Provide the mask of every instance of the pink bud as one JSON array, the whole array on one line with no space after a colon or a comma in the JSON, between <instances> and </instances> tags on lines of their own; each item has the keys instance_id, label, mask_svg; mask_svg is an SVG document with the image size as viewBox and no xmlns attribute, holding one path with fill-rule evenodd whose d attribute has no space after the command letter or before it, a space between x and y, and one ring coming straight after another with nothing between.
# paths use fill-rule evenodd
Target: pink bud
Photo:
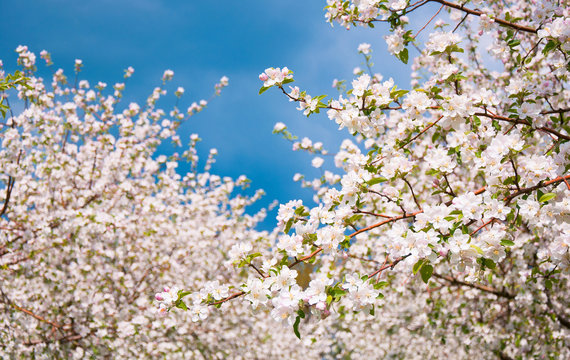
<instances>
[{"instance_id":1,"label":"pink bud","mask_svg":"<svg viewBox=\"0 0 570 360\"><path fill-rule=\"evenodd\" d=\"M259 75L259 79L262 81L267 81L269 78L267 74L263 73Z\"/></svg>"},{"instance_id":2,"label":"pink bud","mask_svg":"<svg viewBox=\"0 0 570 360\"><path fill-rule=\"evenodd\" d=\"M164 299L165 298L161 295L163 294L158 293L155 295L155 299L158 301L163 301Z\"/></svg>"},{"instance_id":3,"label":"pink bud","mask_svg":"<svg viewBox=\"0 0 570 360\"><path fill-rule=\"evenodd\" d=\"M170 290L171 289L167 286L166 285L163 289L163 291L168 293Z\"/></svg>"}]
</instances>

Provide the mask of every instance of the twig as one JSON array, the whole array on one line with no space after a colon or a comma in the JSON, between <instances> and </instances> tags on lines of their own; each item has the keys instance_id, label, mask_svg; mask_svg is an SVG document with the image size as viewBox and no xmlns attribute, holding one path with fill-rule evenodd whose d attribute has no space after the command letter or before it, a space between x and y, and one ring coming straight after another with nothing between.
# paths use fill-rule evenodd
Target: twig
<instances>
[{"instance_id":1,"label":"twig","mask_svg":"<svg viewBox=\"0 0 570 360\"><path fill-rule=\"evenodd\" d=\"M480 16L484 14L483 12L470 9L466 8L462 5L456 4L448 1L442 0L430 0L428 1L436 2L449 7L465 12L472 15ZM502 19L496 19L496 17L493 21L504 26L510 27L514 29L531 33L537 33L537 29L531 27L515 24Z\"/></svg>"}]
</instances>

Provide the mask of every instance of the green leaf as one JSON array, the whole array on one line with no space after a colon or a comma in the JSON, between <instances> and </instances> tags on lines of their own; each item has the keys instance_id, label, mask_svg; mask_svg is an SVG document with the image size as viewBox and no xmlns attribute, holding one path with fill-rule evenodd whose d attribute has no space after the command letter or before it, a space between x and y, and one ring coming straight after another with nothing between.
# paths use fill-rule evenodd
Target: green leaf
<instances>
[{"instance_id":1,"label":"green leaf","mask_svg":"<svg viewBox=\"0 0 570 360\"><path fill-rule=\"evenodd\" d=\"M484 264L487 268L491 269L495 269L496 267L496 265L494 261L490 259L484 259Z\"/></svg>"},{"instance_id":2,"label":"green leaf","mask_svg":"<svg viewBox=\"0 0 570 360\"><path fill-rule=\"evenodd\" d=\"M475 245L471 244L470 247L474 249L481 255L483 254L483 250L479 247Z\"/></svg>"},{"instance_id":3,"label":"green leaf","mask_svg":"<svg viewBox=\"0 0 570 360\"><path fill-rule=\"evenodd\" d=\"M300 316L297 316L293 325L294 332L298 339L301 339L299 329L298 329L300 321Z\"/></svg>"},{"instance_id":4,"label":"green leaf","mask_svg":"<svg viewBox=\"0 0 570 360\"><path fill-rule=\"evenodd\" d=\"M189 291L179 290L178 293L178 300L179 300L192 293Z\"/></svg>"},{"instance_id":5,"label":"green leaf","mask_svg":"<svg viewBox=\"0 0 570 360\"><path fill-rule=\"evenodd\" d=\"M553 40L549 40L547 44L545 46L542 51L545 55L556 47L558 44L557 42Z\"/></svg>"},{"instance_id":6,"label":"green leaf","mask_svg":"<svg viewBox=\"0 0 570 360\"><path fill-rule=\"evenodd\" d=\"M183 303L185 302L181 300L177 302L176 305L177 308L187 311L188 309L185 303Z\"/></svg>"},{"instance_id":7,"label":"green leaf","mask_svg":"<svg viewBox=\"0 0 570 360\"><path fill-rule=\"evenodd\" d=\"M257 252L258 253L255 253L248 255L248 258L250 258L250 260L253 260L254 258L262 256L261 253Z\"/></svg>"},{"instance_id":8,"label":"green leaf","mask_svg":"<svg viewBox=\"0 0 570 360\"><path fill-rule=\"evenodd\" d=\"M424 259L420 259L414 264L413 269L413 274L415 275L421 269L423 265L425 260Z\"/></svg>"},{"instance_id":9,"label":"green leaf","mask_svg":"<svg viewBox=\"0 0 570 360\"><path fill-rule=\"evenodd\" d=\"M284 231L287 235L288 234L293 224L293 219L291 218L286 224Z\"/></svg>"},{"instance_id":10,"label":"green leaf","mask_svg":"<svg viewBox=\"0 0 570 360\"><path fill-rule=\"evenodd\" d=\"M366 183L370 186L383 182L387 181L387 179L383 177L379 177L377 178L373 178Z\"/></svg>"},{"instance_id":11,"label":"green leaf","mask_svg":"<svg viewBox=\"0 0 570 360\"><path fill-rule=\"evenodd\" d=\"M501 245L506 246L513 246L516 244L512 241L507 239L503 239L501 242Z\"/></svg>"},{"instance_id":12,"label":"green leaf","mask_svg":"<svg viewBox=\"0 0 570 360\"><path fill-rule=\"evenodd\" d=\"M552 289L552 285L553 285L552 281L550 279L546 279L545 282L545 286L548 290Z\"/></svg>"},{"instance_id":13,"label":"green leaf","mask_svg":"<svg viewBox=\"0 0 570 360\"><path fill-rule=\"evenodd\" d=\"M271 87L264 87L266 86L262 87L261 88L259 91L259 93L260 95L270 88Z\"/></svg>"},{"instance_id":14,"label":"green leaf","mask_svg":"<svg viewBox=\"0 0 570 360\"><path fill-rule=\"evenodd\" d=\"M433 273L433 266L429 264L427 264L423 266L422 267L420 271L420 272L422 280L427 284Z\"/></svg>"},{"instance_id":15,"label":"green leaf","mask_svg":"<svg viewBox=\"0 0 570 360\"><path fill-rule=\"evenodd\" d=\"M556 197L556 194L554 193L546 193L539 197L539 202L546 202Z\"/></svg>"},{"instance_id":16,"label":"green leaf","mask_svg":"<svg viewBox=\"0 0 570 360\"><path fill-rule=\"evenodd\" d=\"M378 290L384 287L388 286L388 282L384 281L380 281L380 282L374 284L374 289Z\"/></svg>"},{"instance_id":17,"label":"green leaf","mask_svg":"<svg viewBox=\"0 0 570 360\"><path fill-rule=\"evenodd\" d=\"M303 319L305 318L305 314L303 310L299 309L297 312L298 316Z\"/></svg>"},{"instance_id":18,"label":"green leaf","mask_svg":"<svg viewBox=\"0 0 570 360\"><path fill-rule=\"evenodd\" d=\"M390 95L393 98L399 98L403 96L409 92L409 91L401 89L402 90L397 90L392 92Z\"/></svg>"},{"instance_id":19,"label":"green leaf","mask_svg":"<svg viewBox=\"0 0 570 360\"><path fill-rule=\"evenodd\" d=\"M398 56L403 63L406 64L408 63L409 56L407 47L405 49L401 51L398 55Z\"/></svg>"}]
</instances>

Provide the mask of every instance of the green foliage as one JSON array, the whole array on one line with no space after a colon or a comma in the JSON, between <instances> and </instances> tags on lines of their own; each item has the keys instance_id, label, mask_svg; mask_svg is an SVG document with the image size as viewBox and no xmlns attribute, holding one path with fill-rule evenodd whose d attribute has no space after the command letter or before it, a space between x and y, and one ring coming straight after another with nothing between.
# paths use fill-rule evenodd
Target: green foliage
<instances>
[{"instance_id":1,"label":"green foliage","mask_svg":"<svg viewBox=\"0 0 570 360\"><path fill-rule=\"evenodd\" d=\"M25 77L20 71L17 71L13 74L9 74L5 77L0 80L0 92L2 93L11 89L16 88L20 85L26 87L27 89L31 89L31 86L28 84L29 78ZM7 113L10 109L8 105L4 103L4 99L3 93L0 97L0 112L5 119Z\"/></svg>"}]
</instances>

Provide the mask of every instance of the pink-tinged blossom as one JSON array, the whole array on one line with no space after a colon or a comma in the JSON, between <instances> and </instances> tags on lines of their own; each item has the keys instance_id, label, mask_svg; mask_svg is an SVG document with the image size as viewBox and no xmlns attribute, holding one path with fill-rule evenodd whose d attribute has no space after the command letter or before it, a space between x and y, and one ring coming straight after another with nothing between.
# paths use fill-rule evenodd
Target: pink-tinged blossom
<instances>
[{"instance_id":1,"label":"pink-tinged blossom","mask_svg":"<svg viewBox=\"0 0 570 360\"><path fill-rule=\"evenodd\" d=\"M284 69L278 68L267 68L263 74L259 75L259 79L264 82L264 87L270 87L276 85L281 85L285 79L292 79L293 76L291 71L286 67L282 68Z\"/></svg>"}]
</instances>

